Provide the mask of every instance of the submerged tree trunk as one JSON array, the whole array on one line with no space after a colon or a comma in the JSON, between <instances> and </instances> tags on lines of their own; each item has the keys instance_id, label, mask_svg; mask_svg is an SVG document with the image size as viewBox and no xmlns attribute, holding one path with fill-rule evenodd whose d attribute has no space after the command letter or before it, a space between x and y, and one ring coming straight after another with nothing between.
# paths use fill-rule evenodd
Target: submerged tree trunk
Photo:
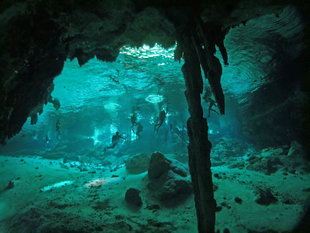
<instances>
[{"instance_id":1,"label":"submerged tree trunk","mask_svg":"<svg viewBox=\"0 0 310 233\"><path fill-rule=\"evenodd\" d=\"M200 62L195 50L191 36L191 35L182 35L185 65L181 68L183 72L186 86L186 90L185 94L187 99L190 116L187 123L189 142L188 148L189 160L189 164L195 197L195 204L198 223L198 227L199 233L214 233L215 221L215 214L216 202L214 198L210 158L211 144L208 139L208 128L206 119L203 116L203 110L201 104L201 94L203 91L203 83L200 66Z\"/></svg>"}]
</instances>

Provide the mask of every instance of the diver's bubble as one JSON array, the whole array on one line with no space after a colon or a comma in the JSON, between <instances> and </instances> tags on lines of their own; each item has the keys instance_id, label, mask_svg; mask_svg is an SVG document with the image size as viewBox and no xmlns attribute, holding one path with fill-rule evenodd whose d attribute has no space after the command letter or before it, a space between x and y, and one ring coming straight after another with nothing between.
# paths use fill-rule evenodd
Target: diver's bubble
<instances>
[{"instance_id":1,"label":"diver's bubble","mask_svg":"<svg viewBox=\"0 0 310 233\"><path fill-rule=\"evenodd\" d=\"M159 103L163 101L164 99L165 98L161 95L150 95L145 98L145 99L147 102L154 103Z\"/></svg>"},{"instance_id":2,"label":"diver's bubble","mask_svg":"<svg viewBox=\"0 0 310 233\"><path fill-rule=\"evenodd\" d=\"M105 104L104 107L106 110L112 111L116 111L120 109L120 105L116 103L110 102L112 103Z\"/></svg>"}]
</instances>

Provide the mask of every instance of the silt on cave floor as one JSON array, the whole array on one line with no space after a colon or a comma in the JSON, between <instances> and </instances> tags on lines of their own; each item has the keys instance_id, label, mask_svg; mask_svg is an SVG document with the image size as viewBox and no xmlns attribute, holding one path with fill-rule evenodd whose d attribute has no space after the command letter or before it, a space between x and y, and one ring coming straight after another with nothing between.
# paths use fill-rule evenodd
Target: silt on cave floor
<instances>
[{"instance_id":1,"label":"silt on cave floor","mask_svg":"<svg viewBox=\"0 0 310 233\"><path fill-rule=\"evenodd\" d=\"M14 157L10 156L0 156L1 175L0 186L2 187L0 204L1 218L1 225L0 232L178 232L182 233L197 232L193 195L190 190L187 196L182 197L180 192L188 190L186 184L176 182L188 180L187 165L185 155L165 154L172 162L167 170L162 169L167 162L154 153L151 158L151 164L148 168L143 162L148 161L149 157L141 155L135 160L109 168L94 161L66 161L62 159L49 159L31 156ZM213 164L212 169L215 185L214 189L217 202L216 228L222 231L226 228L233 232L286 232L291 230L300 219L310 191L309 181L310 177L308 165L302 160L300 146L295 143L291 145L248 152L240 156L245 150L244 145L232 152L230 147L240 142L229 139L223 139L213 151ZM137 197L125 200L126 191L131 188L138 189L143 204L137 202ZM158 174L169 173L168 178L160 178L160 184L150 178L150 172ZM162 185L165 179L169 188L160 189L155 185ZM180 176L184 171L186 176Z\"/></svg>"}]
</instances>

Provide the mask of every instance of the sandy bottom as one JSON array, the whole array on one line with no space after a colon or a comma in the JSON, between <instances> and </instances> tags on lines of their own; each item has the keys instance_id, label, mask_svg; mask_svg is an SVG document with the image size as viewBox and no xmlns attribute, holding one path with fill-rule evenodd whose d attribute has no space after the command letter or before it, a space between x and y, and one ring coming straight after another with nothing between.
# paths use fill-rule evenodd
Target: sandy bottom
<instances>
[{"instance_id":1,"label":"sandy bottom","mask_svg":"<svg viewBox=\"0 0 310 233\"><path fill-rule=\"evenodd\" d=\"M18 157L0 156L0 233L61 232L75 233L92 232L160 232L193 233L197 232L193 195L176 208L166 208L152 198L146 186L148 181L147 173L128 175L124 166L112 171L97 168L82 172L75 167L63 167L61 160L50 160L37 157ZM231 232L241 233L254 231L259 232L271 232L271 229L277 232L289 231L294 227L303 214L303 209L309 196L310 178L309 174L291 173L283 173L282 169L270 175L242 168L230 168L224 164L212 168L214 176L213 181L218 188L215 192L218 208L216 219L216 228L222 233L226 227ZM133 210L126 205L124 198L126 190L132 187L141 190L143 205L139 210ZM278 201L268 205L261 205L255 202L258 197L257 191L261 188L269 188ZM42 192L43 188L64 181L71 181L67 185ZM6 188L10 181L14 181L14 188ZM237 196L240 200L236 201Z\"/></svg>"}]
</instances>

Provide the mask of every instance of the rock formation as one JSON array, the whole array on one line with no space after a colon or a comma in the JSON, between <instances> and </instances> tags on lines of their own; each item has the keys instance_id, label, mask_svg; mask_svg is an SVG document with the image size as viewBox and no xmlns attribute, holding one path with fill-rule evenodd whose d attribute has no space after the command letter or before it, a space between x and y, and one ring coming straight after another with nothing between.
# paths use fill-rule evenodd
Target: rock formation
<instances>
[{"instance_id":1,"label":"rock formation","mask_svg":"<svg viewBox=\"0 0 310 233\"><path fill-rule=\"evenodd\" d=\"M126 163L126 169L128 173L133 174L137 174L142 173L148 170L150 159L148 155L143 153L142 154L133 156L134 157L130 157Z\"/></svg>"},{"instance_id":2,"label":"rock formation","mask_svg":"<svg viewBox=\"0 0 310 233\"><path fill-rule=\"evenodd\" d=\"M291 4L297 7L301 15L307 15L309 7L306 1L284 1L278 0L260 1L239 0L232 2L228 0L222 1L159 1L147 0L103 1L98 0L86 1L52 1L30 0L26 1L2 1L0 5L0 28L1 32L0 47L0 139L1 143L18 133L28 116L32 116L34 124L36 120L36 115L42 111L42 106L52 99L50 95L53 89L53 78L60 73L67 58L72 59L77 57L80 65L84 64L91 58L95 56L103 61L114 61L119 53L119 48L124 45L140 46L144 43L152 45L156 42L166 47L174 45L178 40L178 47L175 58L180 59L184 53L185 64L182 69L186 83L186 95L191 116L188 121L190 169L195 196L199 228L199 232L214 232L215 212L216 203L213 197L212 182L209 159L211 146L207 133L208 127L202 111L200 96L203 90L202 79L200 68L201 66L214 94L221 113L225 112L224 97L220 81L222 69L218 58L214 56L214 45L219 46L225 63L227 59L223 42L223 36L229 28L246 22L252 18L271 13L279 14L285 5ZM295 59L298 63L296 70L304 77L302 81L305 90L309 89L309 47L305 47L301 55ZM304 44L309 44L309 28L305 28ZM310 114L308 110L304 126L309 127ZM309 136L310 130L305 130L305 135ZM310 143L307 136L306 143Z\"/></svg>"},{"instance_id":3,"label":"rock formation","mask_svg":"<svg viewBox=\"0 0 310 233\"><path fill-rule=\"evenodd\" d=\"M142 204L142 200L140 196L140 191L137 189L133 188L129 188L126 192L125 196L125 200L128 205L132 207L137 207L137 208L141 207L143 203Z\"/></svg>"},{"instance_id":4,"label":"rock formation","mask_svg":"<svg viewBox=\"0 0 310 233\"><path fill-rule=\"evenodd\" d=\"M167 159L164 155L158 152L152 154L148 171L148 177L149 179L148 188L153 196L166 206L175 206L186 199L192 192L192 188L190 180L188 178L188 174L185 169L180 162L175 160L171 160Z\"/></svg>"}]
</instances>

